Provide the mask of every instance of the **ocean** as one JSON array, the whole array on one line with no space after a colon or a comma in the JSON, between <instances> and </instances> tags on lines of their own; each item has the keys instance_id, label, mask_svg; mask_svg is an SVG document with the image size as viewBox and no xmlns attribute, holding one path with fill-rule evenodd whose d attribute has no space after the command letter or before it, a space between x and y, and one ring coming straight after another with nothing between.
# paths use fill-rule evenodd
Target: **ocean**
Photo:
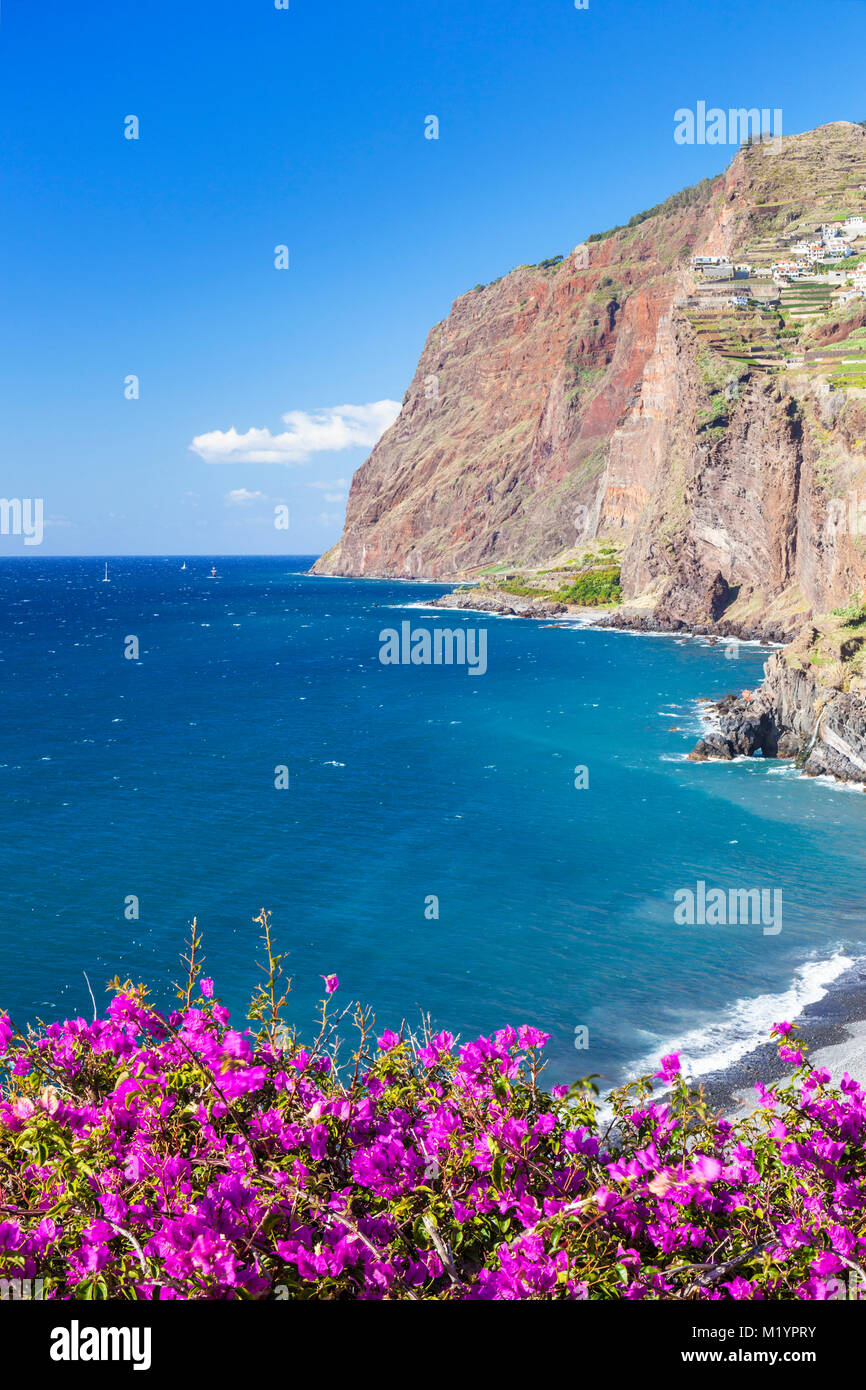
<instances>
[{"instance_id":1,"label":"ocean","mask_svg":"<svg viewBox=\"0 0 866 1390\"><path fill-rule=\"evenodd\" d=\"M701 730L699 699L758 684L766 648L726 645L430 609L442 585L309 577L311 557L194 559L110 558L107 584L101 559L1 560L0 720L0 1003L19 1023L92 1012L86 975L102 1008L111 976L143 980L161 1006L171 1002L189 921L196 916L217 993L240 1020L257 979L258 929L251 920L266 906L293 981L288 1016L304 1035L312 1034L325 973L339 975L337 1002L371 1005L379 1030L430 1020L466 1039L511 1023L533 1023L550 1033L548 1083L593 1073L612 1085L677 1045L695 1074L706 1074L746 1053L778 1017L791 1017L866 952L865 795L801 778L791 765L757 759L698 765L685 760ZM417 628L485 629L486 666L382 664L379 632L406 621ZM674 903L700 885L726 890L770 890L781 908L769 932L760 921L680 924Z\"/></svg>"}]
</instances>

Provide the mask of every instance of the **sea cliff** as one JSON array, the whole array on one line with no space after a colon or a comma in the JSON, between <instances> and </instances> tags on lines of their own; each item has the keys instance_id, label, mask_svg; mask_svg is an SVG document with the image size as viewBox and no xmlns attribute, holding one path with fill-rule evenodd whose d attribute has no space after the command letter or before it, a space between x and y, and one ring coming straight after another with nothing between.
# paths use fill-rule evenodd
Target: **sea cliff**
<instances>
[{"instance_id":1,"label":"sea cliff","mask_svg":"<svg viewBox=\"0 0 866 1390\"><path fill-rule=\"evenodd\" d=\"M639 214L627 226L589 236L570 253L527 265L462 295L430 331L398 418L353 478L342 539L315 565L316 573L480 580L486 589L470 606L523 605L597 602L599 572L609 580L601 601L616 600L608 620L615 625L792 642L863 593L866 577L866 387L866 301L841 296L844 267L866 253L866 236L850 230L866 207L866 129L840 121L775 143L740 149L726 171ZM821 658L783 690L776 662L762 694L783 747L806 757L804 766L857 774L863 704L855 688L860 675L842 653L843 675L831 680ZM847 228L842 272L813 266L805 280L778 270L793 245L833 224ZM700 756L724 755L725 738L704 739ZM815 729L819 704L824 711L814 745L803 747ZM709 257L725 262L724 273L703 264ZM733 743L761 740L737 733Z\"/></svg>"}]
</instances>

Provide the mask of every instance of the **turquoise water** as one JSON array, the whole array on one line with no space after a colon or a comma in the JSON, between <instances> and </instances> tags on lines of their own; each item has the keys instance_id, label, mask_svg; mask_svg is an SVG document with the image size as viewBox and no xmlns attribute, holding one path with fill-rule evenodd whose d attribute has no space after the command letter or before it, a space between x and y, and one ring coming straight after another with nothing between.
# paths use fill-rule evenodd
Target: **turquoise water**
<instances>
[{"instance_id":1,"label":"turquoise water","mask_svg":"<svg viewBox=\"0 0 866 1390\"><path fill-rule=\"evenodd\" d=\"M187 923L196 914L218 993L240 1012L255 983L256 912L269 906L294 979L290 1017L310 1030L323 973L338 973L341 999L370 1003L381 1028L418 1023L422 1011L464 1038L510 1023L531 1022L551 1033L549 1081L595 1072L613 1083L638 1061L681 1039L696 1070L742 1052L773 1018L795 1009L864 947L866 797L799 778L789 767L757 760L700 766L683 760L699 732L697 699L756 684L767 652L746 646L730 661L721 646L431 610L422 606L441 586L310 578L298 559L218 559L216 580L203 560L121 559L110 561L110 584L94 559L2 561L0 770L3 779L0 892L0 1002L21 1020L91 1012L84 971L98 996L115 972L148 981L160 1002L169 1000ZM482 677L455 666L382 666L379 631L408 618L414 626L486 627L488 669ZM702 879L710 886L783 890L783 930L771 937L758 925L676 926L673 893ZM275 768L289 767L289 790L275 790ZM140 660L123 657L128 636L139 638ZM576 765L588 768L589 788L574 788ZM588 1050L573 1047L578 1025L589 1029ZM139 920L124 916L128 896L139 898Z\"/></svg>"}]
</instances>

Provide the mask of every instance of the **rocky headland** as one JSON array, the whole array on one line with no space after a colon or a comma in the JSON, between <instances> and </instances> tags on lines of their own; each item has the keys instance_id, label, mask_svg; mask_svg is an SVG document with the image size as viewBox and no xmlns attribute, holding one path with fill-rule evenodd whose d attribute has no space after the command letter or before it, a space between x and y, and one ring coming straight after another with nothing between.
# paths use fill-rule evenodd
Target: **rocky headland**
<instances>
[{"instance_id":1,"label":"rocky headland","mask_svg":"<svg viewBox=\"0 0 866 1390\"><path fill-rule=\"evenodd\" d=\"M855 612L834 626L828 623L805 632L784 651L774 653L765 665L765 679L758 689L726 697L711 707L713 725L688 756L694 761L761 755L772 758L793 758L806 775L830 776L845 782L866 784L866 689L861 666L866 635L866 612Z\"/></svg>"},{"instance_id":2,"label":"rocky headland","mask_svg":"<svg viewBox=\"0 0 866 1390\"><path fill-rule=\"evenodd\" d=\"M474 587L437 600L440 606L535 618L587 613L604 625L788 644L769 661L764 686L729 698L693 757L730 757L745 753L797 757L805 770L866 782L866 695L861 689L859 616L866 583L866 300L842 289L846 268L866 261L866 129L838 121L771 146L743 147L725 172L636 215L627 226L590 235L569 254L522 266L457 298L446 318L431 329L398 418L353 478L342 539L314 566L317 573L471 581ZM790 275L779 269L797 246L831 226L845 228L845 259Z\"/></svg>"}]
</instances>

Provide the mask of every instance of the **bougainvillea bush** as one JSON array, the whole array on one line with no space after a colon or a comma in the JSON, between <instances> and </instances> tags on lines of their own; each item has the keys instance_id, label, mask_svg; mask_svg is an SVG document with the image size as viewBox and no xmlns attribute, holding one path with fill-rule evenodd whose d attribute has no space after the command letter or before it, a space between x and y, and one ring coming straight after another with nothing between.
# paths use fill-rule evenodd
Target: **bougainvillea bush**
<instances>
[{"instance_id":1,"label":"bougainvillea bush","mask_svg":"<svg viewBox=\"0 0 866 1390\"><path fill-rule=\"evenodd\" d=\"M265 912L260 914L268 961L244 1031L236 1030L201 969L194 923L177 1010L164 1016L149 1003L146 989L116 980L105 1018L73 1019L24 1033L0 1014L0 1279L39 1279L49 1299L363 1299L367 1300L822 1299L839 1295L841 1276L866 1264L865 1095L847 1075L835 1089L826 1071L811 1069L787 1022L773 1029L794 1080L759 1091L759 1109L736 1124L722 1118L682 1078L677 1057L665 1057L657 1077L635 1081L600 1102L590 1080L547 1091L540 1078L546 1036L533 1027L507 1028L459 1046L448 1033L376 1033L368 1010L338 1008L338 980L329 974L316 1037L306 1046L281 1022L287 992ZM354 1040L344 1057L336 1039L347 1029Z\"/></svg>"}]
</instances>

